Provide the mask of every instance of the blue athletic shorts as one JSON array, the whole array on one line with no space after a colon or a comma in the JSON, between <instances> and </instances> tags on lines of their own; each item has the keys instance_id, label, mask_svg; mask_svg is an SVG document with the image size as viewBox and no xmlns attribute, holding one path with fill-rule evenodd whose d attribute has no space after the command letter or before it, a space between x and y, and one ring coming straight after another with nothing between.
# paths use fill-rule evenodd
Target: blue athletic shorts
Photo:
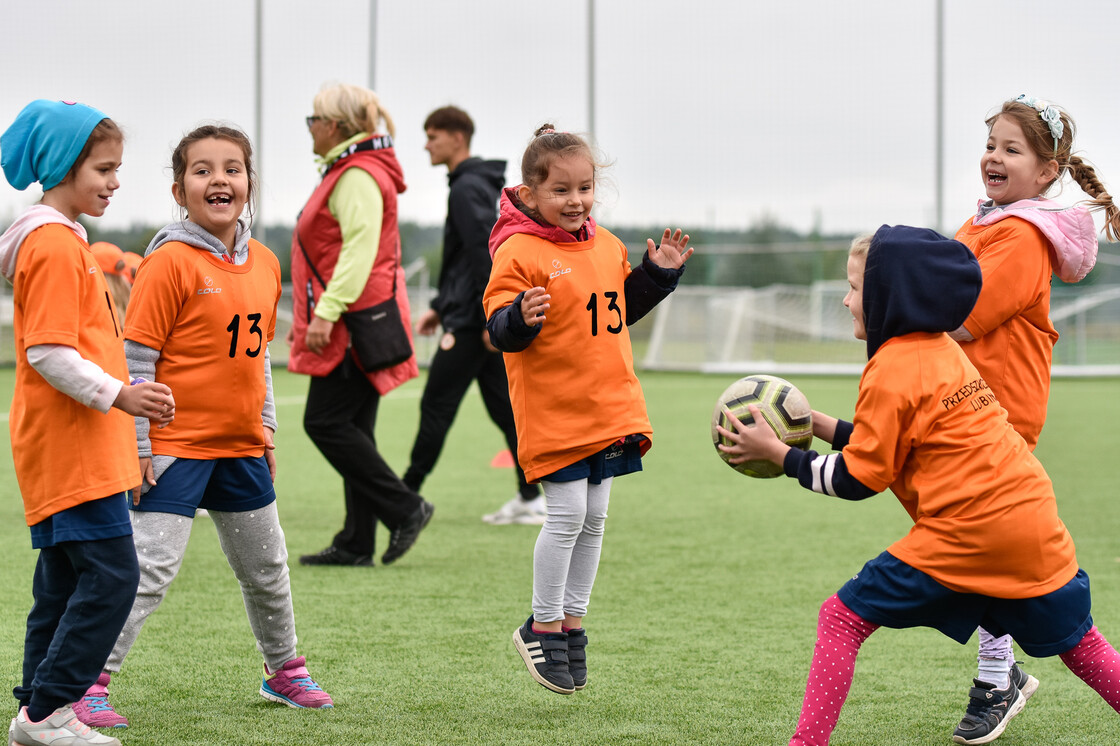
<instances>
[{"instance_id":1,"label":"blue athletic shorts","mask_svg":"<svg viewBox=\"0 0 1120 746\"><path fill-rule=\"evenodd\" d=\"M55 546L62 542L99 540L132 535L132 528L128 516L127 505L131 503L131 492L127 491L107 497L86 502L61 511L30 527L33 548L38 549Z\"/></svg>"},{"instance_id":2,"label":"blue athletic shorts","mask_svg":"<svg viewBox=\"0 0 1120 746\"><path fill-rule=\"evenodd\" d=\"M629 438L622 442L616 442L601 451L562 468L546 476L542 477L542 481L565 482L587 479L591 484L599 484L605 479L641 471L641 441Z\"/></svg>"},{"instance_id":3,"label":"blue athletic shorts","mask_svg":"<svg viewBox=\"0 0 1120 746\"><path fill-rule=\"evenodd\" d=\"M1088 576L1081 568L1066 585L1046 595L1024 599L1002 599L950 590L925 573L908 565L886 551L868 563L837 592L840 600L858 615L869 622L890 628L931 627L962 644L966 643L979 625L995 636L1010 634L1025 652L1034 657L1047 657L1063 653L1074 647L1092 627L1090 586Z\"/></svg>"},{"instance_id":4,"label":"blue athletic shorts","mask_svg":"<svg viewBox=\"0 0 1120 746\"><path fill-rule=\"evenodd\" d=\"M276 497L264 455L260 457L225 458L210 460L177 458L160 477L157 484L142 496L138 506L131 506L133 510L170 513L192 517L199 508L212 509L217 511L240 512L258 509L273 502Z\"/></svg>"}]
</instances>

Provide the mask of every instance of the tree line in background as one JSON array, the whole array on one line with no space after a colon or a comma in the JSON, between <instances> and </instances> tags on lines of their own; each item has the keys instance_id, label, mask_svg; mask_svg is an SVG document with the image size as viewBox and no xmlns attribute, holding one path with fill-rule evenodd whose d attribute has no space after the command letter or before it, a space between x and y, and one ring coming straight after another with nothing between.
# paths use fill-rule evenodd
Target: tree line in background
<instances>
[{"instance_id":1,"label":"tree line in background","mask_svg":"<svg viewBox=\"0 0 1120 746\"><path fill-rule=\"evenodd\" d=\"M689 262L681 284L735 287L764 287L776 284L805 284L820 280L845 280L847 249L852 234L823 236L816 232L802 233L769 219L763 219L746 229L701 229L690 232L692 244L700 248ZM402 222L400 226L403 261L405 266L420 258L425 260L434 282L440 269L443 226ZM134 225L125 229L104 229L88 226L90 242L108 241L127 251L142 254L158 230L154 225ZM280 259L284 282L289 281L292 225L277 224L266 227L263 240ZM631 263L637 264L645 247L647 238L658 239L665 226L650 227L612 227L611 231L629 247ZM1098 261L1097 267L1081 284L1120 284L1120 264ZM1120 250L1115 244L1102 243L1101 252L1116 255ZM255 237L262 238L258 228L254 230Z\"/></svg>"}]
</instances>

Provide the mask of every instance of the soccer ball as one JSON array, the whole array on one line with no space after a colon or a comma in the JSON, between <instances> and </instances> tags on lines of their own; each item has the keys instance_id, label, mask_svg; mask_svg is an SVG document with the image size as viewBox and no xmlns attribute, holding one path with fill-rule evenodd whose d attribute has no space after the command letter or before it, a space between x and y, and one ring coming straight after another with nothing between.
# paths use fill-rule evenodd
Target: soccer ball
<instances>
[{"instance_id":1,"label":"soccer ball","mask_svg":"<svg viewBox=\"0 0 1120 746\"><path fill-rule=\"evenodd\" d=\"M731 445L730 441L720 436L715 426L719 425L728 430L735 430L724 414L725 407L745 425L754 422L747 405L754 404L782 441L791 446L807 450L813 438L811 408L807 399L794 385L779 377L761 374L744 377L730 385L718 398L712 417L711 435L718 454L726 462L730 456L719 449L718 444ZM750 477L771 478L783 475L782 467L765 460L755 460L731 465L737 471Z\"/></svg>"}]
</instances>

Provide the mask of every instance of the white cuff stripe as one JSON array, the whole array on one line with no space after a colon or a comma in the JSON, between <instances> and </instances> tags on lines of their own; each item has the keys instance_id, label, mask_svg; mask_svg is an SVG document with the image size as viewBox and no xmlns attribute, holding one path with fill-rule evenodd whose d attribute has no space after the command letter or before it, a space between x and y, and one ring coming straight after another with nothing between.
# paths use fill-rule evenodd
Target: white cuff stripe
<instances>
[{"instance_id":1,"label":"white cuff stripe","mask_svg":"<svg viewBox=\"0 0 1120 746\"><path fill-rule=\"evenodd\" d=\"M837 496L832 484L832 480L834 473L835 464L838 454L819 455L813 460L810 465L813 482L812 487L813 491L832 496Z\"/></svg>"}]
</instances>

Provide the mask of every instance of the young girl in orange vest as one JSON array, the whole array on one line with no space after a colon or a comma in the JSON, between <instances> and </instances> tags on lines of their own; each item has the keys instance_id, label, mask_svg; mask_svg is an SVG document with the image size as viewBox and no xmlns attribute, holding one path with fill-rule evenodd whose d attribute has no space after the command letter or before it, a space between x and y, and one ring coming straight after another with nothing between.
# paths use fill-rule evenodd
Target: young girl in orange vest
<instances>
[{"instance_id":1,"label":"young girl in orange vest","mask_svg":"<svg viewBox=\"0 0 1120 746\"><path fill-rule=\"evenodd\" d=\"M1033 451L1045 422L1053 351L1058 335L1050 318L1051 283L1054 273L1067 284L1081 281L1094 266L1099 242L1090 209L1104 209L1106 234L1114 239L1120 232L1120 211L1103 187L1093 167L1073 152L1075 125L1069 114L1051 103L1023 95L1004 103L997 114L987 118L988 136L980 164L987 199L979 202L976 214L968 219L955 236L976 254L985 280L976 305L963 324L949 335L957 340L1008 414L1009 420ZM1038 681L1017 666L1010 636L994 637L984 628L979 629L978 679L1009 695L1016 688L1026 700L1038 688ZM994 724L972 712L981 705L970 700L969 709L954 734L965 744L986 743ZM1087 206L1066 207L1044 197L1067 174L1092 198Z\"/></svg>"},{"instance_id":2,"label":"young girl in orange vest","mask_svg":"<svg viewBox=\"0 0 1120 746\"><path fill-rule=\"evenodd\" d=\"M974 305L982 284L980 265L966 246L927 229L883 226L874 236L855 240L848 262L849 292L843 301L853 316L854 335L867 343L868 361L861 378L853 423L813 411L813 433L841 452L823 455L790 447L779 440L753 404L750 408L753 424L745 425L726 412L734 429L718 429L732 444L720 446L733 464L758 458L772 461L807 489L843 499L859 501L890 488L915 522L910 532L868 563L820 608L816 641L800 717L790 746L827 745L849 690L860 645L878 628L932 627L964 645L980 623L992 631L1013 634L1028 653L1037 657L1059 655L1063 663L1101 695L1112 708L1120 711L1120 656L1092 623L1089 577L1078 565L1073 541L1058 515L1052 482L1012 426L975 367L946 333L959 327ZM983 743L996 739L1026 701L1014 688L1003 692L980 680L969 694L976 704L968 711L993 724ZM969 735L955 734L956 743L968 743Z\"/></svg>"},{"instance_id":3,"label":"young girl in orange vest","mask_svg":"<svg viewBox=\"0 0 1120 746\"><path fill-rule=\"evenodd\" d=\"M292 707L333 707L332 699L311 679L302 656L298 657L284 534L277 517L273 436L276 426L267 343L273 339L281 286L279 261L265 246L252 239L243 214L255 191L251 143L244 133L232 127L209 125L197 128L182 139L172 155L173 197L185 212L185 220L164 227L150 243L132 291L124 346L131 375L167 383L181 392L180 402L189 402L170 427L153 432L137 419L136 436L144 485L134 490L132 519L137 553L142 558L139 591L130 615L98 681L77 706L85 723L106 728L129 724L108 702L109 674L118 672L147 618L157 609L180 568L197 509L206 509L214 523L224 552L240 584L250 625L265 666L260 695Z\"/></svg>"},{"instance_id":4,"label":"young girl in orange vest","mask_svg":"<svg viewBox=\"0 0 1120 746\"><path fill-rule=\"evenodd\" d=\"M546 124L538 130L522 158L522 185L504 190L489 246L495 263L483 298L491 340L504 354L518 438L518 459L530 482L542 481L548 512L534 551L533 614L513 633L513 641L534 680L553 691L567 695L587 685L586 636L583 621L598 566L612 478L641 469L641 456L650 446L651 431L641 387L635 375L628 328L674 289L692 250L687 235L666 229L658 246L651 239L640 267L631 270L625 245L591 218L596 186L596 160L586 141Z\"/></svg>"},{"instance_id":5,"label":"young girl in orange vest","mask_svg":"<svg viewBox=\"0 0 1120 746\"><path fill-rule=\"evenodd\" d=\"M76 718L72 705L95 680L121 629L136 593L138 570L127 506L128 493L139 481L131 415L166 424L174 418L174 401L167 385L142 382L130 386L123 348L121 322L79 216L101 217L119 185L116 173L122 158L123 138L117 125L100 111L81 104L37 100L26 106L0 138L0 159L7 181L19 191L38 181L44 190L42 200L22 214L0 238L0 270L14 288L16 380L10 420L13 461L34 548L39 549L32 589L34 603L27 620L22 683L13 690L21 708L9 727L8 743L26 745L60 741L119 746L119 740L93 732Z\"/></svg>"}]
</instances>

